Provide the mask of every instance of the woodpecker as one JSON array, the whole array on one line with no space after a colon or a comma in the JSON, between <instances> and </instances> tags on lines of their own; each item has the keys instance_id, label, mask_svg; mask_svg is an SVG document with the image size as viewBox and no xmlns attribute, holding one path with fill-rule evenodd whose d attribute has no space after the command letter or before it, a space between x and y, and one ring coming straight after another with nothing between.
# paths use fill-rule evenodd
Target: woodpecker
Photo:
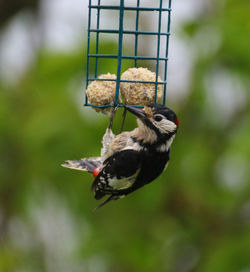
<instances>
[{"instance_id":1,"label":"woodpecker","mask_svg":"<svg viewBox=\"0 0 250 272\"><path fill-rule=\"evenodd\" d=\"M94 193L95 199L99 200L108 194L108 196L105 201L100 204L97 208L102 206L112 200L116 200L125 196L156 179L166 168L170 158L170 148L178 129L178 119L175 113L170 108L157 104L152 104L141 109L130 106L124 106L128 111L137 117L137 121L138 127L129 132L123 132L115 136L112 131L112 117L110 124L103 137L102 143L103 145L100 157L85 158L80 160L66 161L62 166L78 170L87 171L93 174L95 178L90 190Z\"/></svg>"}]
</instances>

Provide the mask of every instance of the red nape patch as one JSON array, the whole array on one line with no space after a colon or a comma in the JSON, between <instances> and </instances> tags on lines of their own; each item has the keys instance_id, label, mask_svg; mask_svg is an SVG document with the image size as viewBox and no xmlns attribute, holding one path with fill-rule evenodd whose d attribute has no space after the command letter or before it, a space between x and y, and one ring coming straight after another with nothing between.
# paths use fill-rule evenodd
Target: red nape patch
<instances>
[{"instance_id":1,"label":"red nape patch","mask_svg":"<svg viewBox=\"0 0 250 272\"><path fill-rule=\"evenodd\" d=\"M96 178L100 172L97 168L93 170L93 174L94 178Z\"/></svg>"},{"instance_id":2,"label":"red nape patch","mask_svg":"<svg viewBox=\"0 0 250 272\"><path fill-rule=\"evenodd\" d=\"M175 120L176 127L177 126L178 128L179 124L179 121L177 117Z\"/></svg>"}]
</instances>

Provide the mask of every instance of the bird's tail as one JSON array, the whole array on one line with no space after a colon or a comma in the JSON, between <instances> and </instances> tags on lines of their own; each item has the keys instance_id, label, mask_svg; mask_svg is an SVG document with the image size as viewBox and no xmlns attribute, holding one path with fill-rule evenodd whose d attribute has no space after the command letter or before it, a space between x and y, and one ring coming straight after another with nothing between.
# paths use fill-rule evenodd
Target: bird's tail
<instances>
[{"instance_id":1,"label":"bird's tail","mask_svg":"<svg viewBox=\"0 0 250 272\"><path fill-rule=\"evenodd\" d=\"M102 203L98 205L94 210L95 211L105 205L112 200L116 200L120 198L120 196L111 195L107 198L102 202L100 202Z\"/></svg>"},{"instance_id":2,"label":"bird's tail","mask_svg":"<svg viewBox=\"0 0 250 272\"><path fill-rule=\"evenodd\" d=\"M64 167L69 168L82 171L86 171L90 173L93 173L94 170L101 167L102 164L101 157L91 157L89 158L85 158L78 160L70 160L64 161L66 162L61 165Z\"/></svg>"}]
</instances>

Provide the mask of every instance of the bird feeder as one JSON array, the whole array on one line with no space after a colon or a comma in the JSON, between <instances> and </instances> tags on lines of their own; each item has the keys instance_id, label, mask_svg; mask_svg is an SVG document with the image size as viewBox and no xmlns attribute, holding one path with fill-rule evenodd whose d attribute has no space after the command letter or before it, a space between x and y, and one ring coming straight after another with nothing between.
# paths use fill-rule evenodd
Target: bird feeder
<instances>
[{"instance_id":1,"label":"bird feeder","mask_svg":"<svg viewBox=\"0 0 250 272\"><path fill-rule=\"evenodd\" d=\"M157 102L158 93L160 88L162 93L162 99L161 104L166 105L166 99L168 53L170 30L171 8L171 0L164 0L151 1L149 6L142 5L139 0L135 0L133 5L127 5L124 0L120 0L118 5L106 4L108 1L103 4L104 0L89 0L88 13L88 33L87 56L87 60L86 89L92 82L109 82L111 86L115 86L113 102L105 105L99 105L90 101L85 93L85 106L90 106L100 110L110 107L123 107L125 102L120 100L121 84L132 83L154 84L154 102ZM126 60L131 60L133 64L131 68L135 67L140 68L138 64L144 61L150 61L154 71L154 78L149 80L127 79L122 77L122 63ZM99 53L100 44L102 40L99 36L103 34L113 35L115 40L117 40L117 53L113 54L107 54ZM104 59L117 60L116 75L102 76L98 74L100 63L100 59ZM102 17L106 11L115 11L119 13L117 25L117 29L101 28ZM157 23L155 31L149 31L140 27L140 21L141 15L147 16L150 12L157 16ZM139 55L140 50L139 40L144 36L151 37L155 42L150 55ZM131 50L132 54L127 54L124 49L125 45L125 35L131 35L134 41ZM134 29L126 29L124 22L127 12L131 13L134 24ZM91 45L95 44L95 51L92 53ZM144 105L137 104L136 107L143 107ZM106 71L107 74L111 71ZM130 106L134 106L132 103Z\"/></svg>"}]
</instances>

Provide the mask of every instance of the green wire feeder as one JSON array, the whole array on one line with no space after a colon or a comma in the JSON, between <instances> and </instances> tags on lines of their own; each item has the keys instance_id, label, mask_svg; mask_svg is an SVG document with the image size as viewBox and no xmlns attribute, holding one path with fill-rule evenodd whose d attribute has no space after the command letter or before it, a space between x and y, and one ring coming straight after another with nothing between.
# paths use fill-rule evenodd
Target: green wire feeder
<instances>
[{"instance_id":1,"label":"green wire feeder","mask_svg":"<svg viewBox=\"0 0 250 272\"><path fill-rule=\"evenodd\" d=\"M124 4L124 0L120 0L120 5L102 5L100 0L94 1L98 4L92 4L93 0L89 0L88 32L87 59L86 89L91 82L96 81L112 81L116 82L115 93L115 101L111 104L101 105L89 104L87 95L85 93L85 106L90 106L102 110L109 107L117 108L118 107L124 107L124 104L120 103L119 98L120 86L120 82L144 83L150 83L155 85L155 104L157 101L157 88L159 84L163 84L163 95L162 104L166 105L166 94L167 74L168 52L170 31L171 15L171 0L165 0L164 2L167 2L167 8L163 8L163 4L163 0L153 1L157 6L153 7L145 7L140 5L140 0L137 0L137 6L128 6ZM122 61L126 59L133 60L134 64L136 68L139 60L151 60L155 65L155 72L156 76L154 81L123 80L121 78L121 69ZM114 35L118 35L118 50L117 54L99 54L99 37L100 33L108 33ZM156 57L150 56L138 56L138 38L143 35L157 37L156 52ZM98 78L98 66L100 58L113 59L117 59L117 68L116 79L108 78L109 79ZM158 13L158 31L156 32L139 30L139 20L140 12L151 12L153 11ZM102 10L119 10L119 29L100 29L100 18ZM134 55L123 55L123 40L124 34L133 35L135 40L134 51ZM124 29L124 11L135 11L135 30L128 30ZM91 33L96 33L95 38L96 49L95 50L95 54L90 54ZM161 36L166 36L165 49L165 57L160 57ZM159 71L159 66L160 62L164 62L163 79L165 80L158 81ZM94 59L95 66L94 69L94 77L90 75L90 59ZM93 11L95 11L96 21L96 28L92 28L91 19L92 21ZM162 21L167 19L167 28L165 32L162 32ZM131 105L129 106L142 107L145 105Z\"/></svg>"}]
</instances>

